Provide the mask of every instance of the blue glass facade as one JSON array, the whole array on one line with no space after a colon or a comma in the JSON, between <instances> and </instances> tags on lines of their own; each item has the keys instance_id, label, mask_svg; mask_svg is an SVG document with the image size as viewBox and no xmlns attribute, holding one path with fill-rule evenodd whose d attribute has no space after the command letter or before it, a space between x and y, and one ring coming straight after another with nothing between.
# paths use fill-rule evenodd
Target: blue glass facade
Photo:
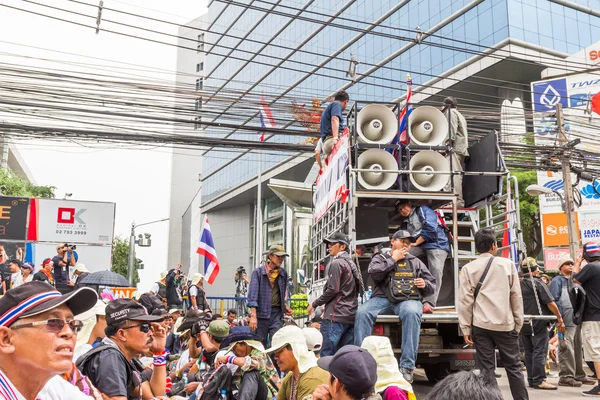
<instances>
[{"instance_id":1,"label":"blue glass facade","mask_svg":"<svg viewBox=\"0 0 600 400\"><path fill-rule=\"evenodd\" d=\"M411 73L415 88L472 57L477 53L510 37L561 52L573 53L598 40L597 34L600 30L600 18L547 0L406 0L330 0L326 2L305 0L283 0L273 13L267 15L264 10L248 8L241 0L232 4L213 1L206 17L211 29L206 35L204 72L210 93L220 88L214 100L207 98L204 107L225 111L223 115L212 114L207 118L222 122L260 124L253 110L248 110L243 100L249 100L256 104L262 92L269 103L283 95L272 108L279 127L292 120L290 112L281 111L295 98L304 104L316 96L322 100L351 81L346 77L351 51L359 62L357 74L363 74L377 64L383 64L360 81L347 89L352 99L364 101L390 101L404 94L406 74ZM256 176L258 165L258 154L213 150L204 157L203 172L205 178L202 191L203 203ZM215 137L224 137L255 140L256 133L217 130L210 128L203 133ZM269 153L263 156L263 168L267 169L284 161L290 154ZM423 32L436 29L422 44L414 44L417 26ZM276 136L269 140L293 143L304 141L302 137ZM274 8L274 0L254 1L251 6L266 9ZM575 0L577 4L592 8L598 5L597 0ZM330 24L324 23L335 13L340 15ZM215 99L226 95L230 103ZM290 129L302 129L296 123ZM296 13L304 19L293 19ZM387 60L396 51L396 56Z\"/></svg>"}]
</instances>

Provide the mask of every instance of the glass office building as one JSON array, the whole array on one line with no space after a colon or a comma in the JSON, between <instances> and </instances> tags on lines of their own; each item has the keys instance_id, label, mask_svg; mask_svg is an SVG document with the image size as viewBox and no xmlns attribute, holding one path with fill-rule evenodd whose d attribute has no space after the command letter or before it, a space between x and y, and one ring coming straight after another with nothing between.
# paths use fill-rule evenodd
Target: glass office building
<instances>
[{"instance_id":1,"label":"glass office building","mask_svg":"<svg viewBox=\"0 0 600 400\"><path fill-rule=\"evenodd\" d=\"M352 100L396 102L406 94L406 75L410 74L413 84L413 100L420 102L438 102L445 96L454 95L461 106L499 111L503 100L519 97L527 103L529 82L540 79L541 71L598 40L600 29L600 8L596 0L315 0L211 0L207 14L200 18L206 31L195 33L203 62L189 63L182 72L197 74L198 99L196 105L202 120L259 126L258 107L261 96L270 104L277 127L298 130L304 129L291 117L291 101L307 105L315 97L323 101L340 89L347 90ZM203 154L202 167L201 208L208 213L245 202L254 205L259 156L256 152L213 149ZM263 155L262 171L272 171L271 176L304 181L313 161L286 153L269 152ZM198 135L236 139L257 140L256 132L199 126ZM306 137L277 135L266 140L291 143L302 143ZM354 77L348 75L352 58L359 62ZM276 197L265 185L264 198ZM252 205L248 209L252 221Z\"/></svg>"}]
</instances>

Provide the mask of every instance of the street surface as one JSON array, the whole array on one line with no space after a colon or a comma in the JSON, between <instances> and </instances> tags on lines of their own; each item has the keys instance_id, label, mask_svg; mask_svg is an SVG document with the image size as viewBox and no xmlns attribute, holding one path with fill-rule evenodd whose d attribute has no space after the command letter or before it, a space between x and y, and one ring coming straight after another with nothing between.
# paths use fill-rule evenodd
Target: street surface
<instances>
[{"instance_id":1,"label":"street surface","mask_svg":"<svg viewBox=\"0 0 600 400\"><path fill-rule=\"evenodd\" d=\"M529 389L528 388L530 399L534 400L541 399L576 399L583 398L581 393L585 390L588 390L594 386L585 385L579 388L561 387L558 390L552 391ZM422 369L415 369L413 387L418 400L436 400L434 399L428 399L427 395L431 390L433 386L426 378L425 373ZM497 371L503 375L498 380L498 385L502 392L504 399L508 400L512 399L507 378L504 369L500 368ZM558 378L548 378L548 382L556 385L558 382ZM586 367L586 371L589 372ZM554 369L552 372L556 372Z\"/></svg>"}]
</instances>

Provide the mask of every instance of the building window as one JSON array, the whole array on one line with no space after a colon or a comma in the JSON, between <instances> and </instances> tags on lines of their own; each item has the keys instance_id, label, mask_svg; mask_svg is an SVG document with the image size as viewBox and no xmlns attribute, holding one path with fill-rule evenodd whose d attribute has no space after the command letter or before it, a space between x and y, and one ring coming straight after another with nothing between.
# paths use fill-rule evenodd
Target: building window
<instances>
[{"instance_id":1,"label":"building window","mask_svg":"<svg viewBox=\"0 0 600 400\"><path fill-rule=\"evenodd\" d=\"M200 78L196 80L196 91L203 90L203 78Z\"/></svg>"},{"instance_id":2,"label":"building window","mask_svg":"<svg viewBox=\"0 0 600 400\"><path fill-rule=\"evenodd\" d=\"M194 119L194 130L200 129L201 128L201 124L202 118L203 117L199 116L195 118Z\"/></svg>"},{"instance_id":3,"label":"building window","mask_svg":"<svg viewBox=\"0 0 600 400\"><path fill-rule=\"evenodd\" d=\"M202 33L198 35L197 40L197 48L198 52L203 52L204 50L204 33Z\"/></svg>"},{"instance_id":4,"label":"building window","mask_svg":"<svg viewBox=\"0 0 600 400\"><path fill-rule=\"evenodd\" d=\"M203 105L202 98L203 97L198 97L195 102L195 110L198 111L202 109L202 103Z\"/></svg>"},{"instance_id":5,"label":"building window","mask_svg":"<svg viewBox=\"0 0 600 400\"><path fill-rule=\"evenodd\" d=\"M203 63L198 63L196 68L196 72L202 72L203 70Z\"/></svg>"}]
</instances>

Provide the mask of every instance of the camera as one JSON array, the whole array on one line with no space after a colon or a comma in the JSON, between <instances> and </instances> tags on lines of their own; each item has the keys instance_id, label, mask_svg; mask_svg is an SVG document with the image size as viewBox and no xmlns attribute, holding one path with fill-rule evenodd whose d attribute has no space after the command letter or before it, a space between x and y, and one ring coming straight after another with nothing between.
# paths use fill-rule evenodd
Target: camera
<instances>
[{"instance_id":1,"label":"camera","mask_svg":"<svg viewBox=\"0 0 600 400\"><path fill-rule=\"evenodd\" d=\"M238 267L236 273L237 271L237 273L240 277L245 274L246 274L246 271L244 267L243 266L239 266L241 267Z\"/></svg>"},{"instance_id":2,"label":"camera","mask_svg":"<svg viewBox=\"0 0 600 400\"><path fill-rule=\"evenodd\" d=\"M191 335L194 336L207 329L209 325L212 320L213 316L211 312L206 312L200 311L198 315L198 321L193 324L191 328Z\"/></svg>"},{"instance_id":3,"label":"camera","mask_svg":"<svg viewBox=\"0 0 600 400\"><path fill-rule=\"evenodd\" d=\"M67 247L72 250L76 250L76 245L70 245L67 243L66 242L65 247Z\"/></svg>"}]
</instances>

